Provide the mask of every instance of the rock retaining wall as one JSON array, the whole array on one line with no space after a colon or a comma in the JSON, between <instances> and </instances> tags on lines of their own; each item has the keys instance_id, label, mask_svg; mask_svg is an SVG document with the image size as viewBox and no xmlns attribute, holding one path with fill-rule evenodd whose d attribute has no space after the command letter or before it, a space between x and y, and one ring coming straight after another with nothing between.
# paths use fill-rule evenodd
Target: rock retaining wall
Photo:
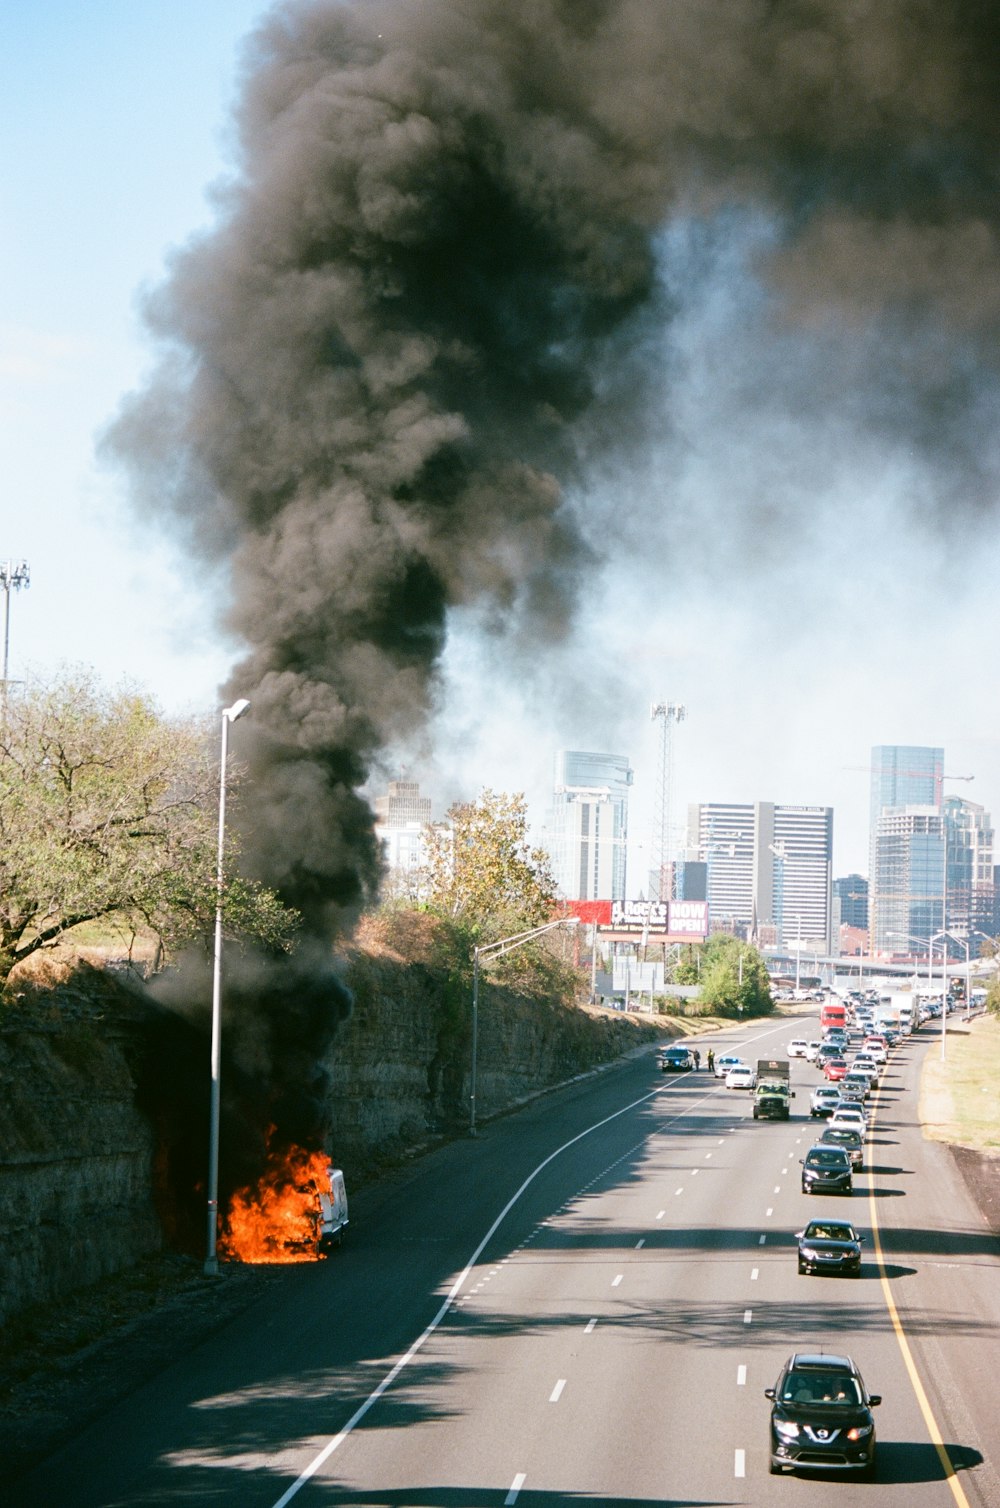
<instances>
[{"instance_id":1,"label":"rock retaining wall","mask_svg":"<svg viewBox=\"0 0 1000 1508\"><path fill-rule=\"evenodd\" d=\"M162 1029L164 1012L150 1008L111 975L91 970L28 1009L10 1008L0 1017L0 1322L38 1301L57 1302L60 1296L160 1249L175 1237L163 1195L164 1169L179 1166L163 1142L171 1133L149 1107L148 1076L170 1077L155 1032ZM330 1066L329 1151L355 1183L384 1160L442 1134L460 1131L468 1122L471 1045L469 992L453 990L431 967L358 953L348 975L356 1000L353 1015L339 1030ZM531 1094L619 1056L640 1041L661 1036L658 1027L611 1013L597 1014L522 998L484 982L479 1015L477 1118L484 1119ZM196 1159L201 1168L202 1129L198 1125ZM207 1100L208 1059L204 1061Z\"/></svg>"}]
</instances>

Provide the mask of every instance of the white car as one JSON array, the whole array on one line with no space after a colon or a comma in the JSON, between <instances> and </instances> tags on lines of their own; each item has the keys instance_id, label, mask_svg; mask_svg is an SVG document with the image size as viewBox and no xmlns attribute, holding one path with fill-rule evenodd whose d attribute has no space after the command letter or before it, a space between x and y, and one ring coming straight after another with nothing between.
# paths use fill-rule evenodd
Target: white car
<instances>
[{"instance_id":1,"label":"white car","mask_svg":"<svg viewBox=\"0 0 1000 1508\"><path fill-rule=\"evenodd\" d=\"M741 1058L732 1054L725 1054L715 1057L713 1072L716 1077L724 1078L732 1068L739 1066L746 1066Z\"/></svg>"},{"instance_id":2,"label":"white car","mask_svg":"<svg viewBox=\"0 0 1000 1508\"><path fill-rule=\"evenodd\" d=\"M807 1057L809 1044L806 1038L796 1038L789 1042L787 1048L787 1053L789 1058L796 1057Z\"/></svg>"},{"instance_id":3,"label":"white car","mask_svg":"<svg viewBox=\"0 0 1000 1508\"><path fill-rule=\"evenodd\" d=\"M832 1125L842 1125L855 1128L865 1135L868 1128L867 1119L860 1105L852 1103L847 1106L835 1108L827 1124Z\"/></svg>"},{"instance_id":4,"label":"white car","mask_svg":"<svg viewBox=\"0 0 1000 1508\"><path fill-rule=\"evenodd\" d=\"M805 1056L809 1062L815 1062L821 1046L821 1041L817 1039L813 1039L807 1043Z\"/></svg>"},{"instance_id":5,"label":"white car","mask_svg":"<svg viewBox=\"0 0 1000 1508\"><path fill-rule=\"evenodd\" d=\"M753 1069L748 1064L741 1064L727 1071L725 1081L726 1087L730 1089L742 1089L751 1090L755 1087L756 1075Z\"/></svg>"}]
</instances>

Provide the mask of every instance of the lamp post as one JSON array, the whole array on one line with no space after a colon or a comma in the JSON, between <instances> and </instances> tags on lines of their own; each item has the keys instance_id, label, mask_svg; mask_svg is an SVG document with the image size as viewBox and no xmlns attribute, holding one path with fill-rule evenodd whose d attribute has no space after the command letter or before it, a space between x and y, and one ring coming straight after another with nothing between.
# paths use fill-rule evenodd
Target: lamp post
<instances>
[{"instance_id":1,"label":"lamp post","mask_svg":"<svg viewBox=\"0 0 1000 1508\"><path fill-rule=\"evenodd\" d=\"M221 738L215 929L213 963L210 1129L207 1217L207 1251L204 1269L205 1275L214 1276L219 1272L217 1253L219 1135L220 1127L221 1007L221 981L224 838L225 818L226 771L229 725L249 711L250 703L246 699L240 699L221 711Z\"/></svg>"},{"instance_id":2,"label":"lamp post","mask_svg":"<svg viewBox=\"0 0 1000 1508\"><path fill-rule=\"evenodd\" d=\"M6 707L8 680L10 604L11 589L27 588L30 584L30 570L28 562L23 559L17 562L9 560L0 562L0 582L5 594L5 610L2 691L3 706Z\"/></svg>"},{"instance_id":3,"label":"lamp post","mask_svg":"<svg viewBox=\"0 0 1000 1508\"><path fill-rule=\"evenodd\" d=\"M933 976L932 951L925 937L911 934L891 931L884 934L890 938L897 938L928 947L928 993L933 993ZM914 979L918 978L915 965Z\"/></svg>"},{"instance_id":4,"label":"lamp post","mask_svg":"<svg viewBox=\"0 0 1000 1508\"><path fill-rule=\"evenodd\" d=\"M560 918L538 927L511 936L492 943L474 947L473 952L472 1025L471 1071L470 1076L470 1115L469 1136L476 1136L476 1104L478 1048L478 1004L481 961L485 958L498 957L519 947L544 934L564 926L573 927L578 925L578 918L573 916Z\"/></svg>"},{"instance_id":5,"label":"lamp post","mask_svg":"<svg viewBox=\"0 0 1000 1508\"><path fill-rule=\"evenodd\" d=\"M947 991L947 939L950 934L943 930L934 934L929 941L929 945L932 955L935 942L940 938L942 942L942 979L941 1042L941 1061L946 1062Z\"/></svg>"}]
</instances>

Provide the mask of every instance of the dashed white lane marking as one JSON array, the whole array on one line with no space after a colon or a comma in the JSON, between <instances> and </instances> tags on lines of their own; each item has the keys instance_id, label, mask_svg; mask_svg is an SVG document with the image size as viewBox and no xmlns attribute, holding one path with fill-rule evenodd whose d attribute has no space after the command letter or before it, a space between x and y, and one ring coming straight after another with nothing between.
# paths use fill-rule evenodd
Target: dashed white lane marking
<instances>
[{"instance_id":1,"label":"dashed white lane marking","mask_svg":"<svg viewBox=\"0 0 1000 1508\"><path fill-rule=\"evenodd\" d=\"M696 1176L699 1170L696 1168L692 1168L690 1171L690 1176Z\"/></svg>"},{"instance_id":2,"label":"dashed white lane marking","mask_svg":"<svg viewBox=\"0 0 1000 1508\"><path fill-rule=\"evenodd\" d=\"M762 1233L759 1238L758 1244L762 1246L766 1244L766 1234Z\"/></svg>"},{"instance_id":3,"label":"dashed white lane marking","mask_svg":"<svg viewBox=\"0 0 1000 1508\"><path fill-rule=\"evenodd\" d=\"M745 1450L741 1449L736 1449L734 1455L734 1476L737 1478L744 1478L746 1474Z\"/></svg>"},{"instance_id":4,"label":"dashed white lane marking","mask_svg":"<svg viewBox=\"0 0 1000 1508\"><path fill-rule=\"evenodd\" d=\"M623 1274L618 1274L613 1280L611 1286L616 1287L620 1285L623 1279Z\"/></svg>"},{"instance_id":5,"label":"dashed white lane marking","mask_svg":"<svg viewBox=\"0 0 1000 1508\"><path fill-rule=\"evenodd\" d=\"M747 1368L745 1364L738 1365L737 1374L737 1386L745 1386L747 1375Z\"/></svg>"},{"instance_id":6,"label":"dashed white lane marking","mask_svg":"<svg viewBox=\"0 0 1000 1508\"><path fill-rule=\"evenodd\" d=\"M505 1508L512 1508L516 1502L520 1491L524 1483L526 1478L524 1473L518 1473L514 1478L510 1488L504 1500Z\"/></svg>"},{"instance_id":7,"label":"dashed white lane marking","mask_svg":"<svg viewBox=\"0 0 1000 1508\"><path fill-rule=\"evenodd\" d=\"M770 1217L773 1213L773 1207L768 1207L765 1213L766 1217Z\"/></svg>"},{"instance_id":8,"label":"dashed white lane marking","mask_svg":"<svg viewBox=\"0 0 1000 1508\"><path fill-rule=\"evenodd\" d=\"M563 1391L566 1384L566 1379L559 1379L553 1389L549 1399L549 1403L556 1403L559 1399Z\"/></svg>"},{"instance_id":9,"label":"dashed white lane marking","mask_svg":"<svg viewBox=\"0 0 1000 1508\"><path fill-rule=\"evenodd\" d=\"M750 1325L752 1321L752 1309L748 1309L744 1311L743 1321L744 1325Z\"/></svg>"},{"instance_id":10,"label":"dashed white lane marking","mask_svg":"<svg viewBox=\"0 0 1000 1508\"><path fill-rule=\"evenodd\" d=\"M711 1151L710 1151L705 1154L706 1160L712 1158L713 1154Z\"/></svg>"},{"instance_id":11,"label":"dashed white lane marking","mask_svg":"<svg viewBox=\"0 0 1000 1508\"><path fill-rule=\"evenodd\" d=\"M780 1193L780 1185L775 1185L773 1191L775 1194Z\"/></svg>"},{"instance_id":12,"label":"dashed white lane marking","mask_svg":"<svg viewBox=\"0 0 1000 1508\"><path fill-rule=\"evenodd\" d=\"M585 1327L585 1334L590 1334L596 1326L597 1321L596 1318L591 1318Z\"/></svg>"},{"instance_id":13,"label":"dashed white lane marking","mask_svg":"<svg viewBox=\"0 0 1000 1508\"><path fill-rule=\"evenodd\" d=\"M636 1244L635 1249L638 1250L644 1247L645 1243L645 1238L640 1238Z\"/></svg>"},{"instance_id":14,"label":"dashed white lane marking","mask_svg":"<svg viewBox=\"0 0 1000 1508\"><path fill-rule=\"evenodd\" d=\"M787 1166L781 1170L782 1177L783 1176L787 1176L788 1170Z\"/></svg>"},{"instance_id":15,"label":"dashed white lane marking","mask_svg":"<svg viewBox=\"0 0 1000 1508\"><path fill-rule=\"evenodd\" d=\"M751 1281L757 1280L759 1272L759 1268L754 1267L751 1272Z\"/></svg>"},{"instance_id":16,"label":"dashed white lane marking","mask_svg":"<svg viewBox=\"0 0 1000 1508\"><path fill-rule=\"evenodd\" d=\"M665 1216L665 1210L660 1210L656 1216L656 1221L662 1220Z\"/></svg>"},{"instance_id":17,"label":"dashed white lane marking","mask_svg":"<svg viewBox=\"0 0 1000 1508\"><path fill-rule=\"evenodd\" d=\"M675 1196L680 1195L683 1191L683 1187L678 1187L675 1191Z\"/></svg>"}]
</instances>

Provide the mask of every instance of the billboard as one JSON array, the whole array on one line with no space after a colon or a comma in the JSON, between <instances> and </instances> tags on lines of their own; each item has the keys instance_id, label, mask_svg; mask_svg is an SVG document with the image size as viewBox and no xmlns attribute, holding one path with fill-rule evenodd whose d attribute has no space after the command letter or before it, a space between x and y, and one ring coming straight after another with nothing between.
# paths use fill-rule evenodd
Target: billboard
<instances>
[{"instance_id":1,"label":"billboard","mask_svg":"<svg viewBox=\"0 0 1000 1508\"><path fill-rule=\"evenodd\" d=\"M577 916L582 923L595 926L611 940L644 940L652 944L703 941L709 932L708 901L582 901L566 902L568 914Z\"/></svg>"}]
</instances>

